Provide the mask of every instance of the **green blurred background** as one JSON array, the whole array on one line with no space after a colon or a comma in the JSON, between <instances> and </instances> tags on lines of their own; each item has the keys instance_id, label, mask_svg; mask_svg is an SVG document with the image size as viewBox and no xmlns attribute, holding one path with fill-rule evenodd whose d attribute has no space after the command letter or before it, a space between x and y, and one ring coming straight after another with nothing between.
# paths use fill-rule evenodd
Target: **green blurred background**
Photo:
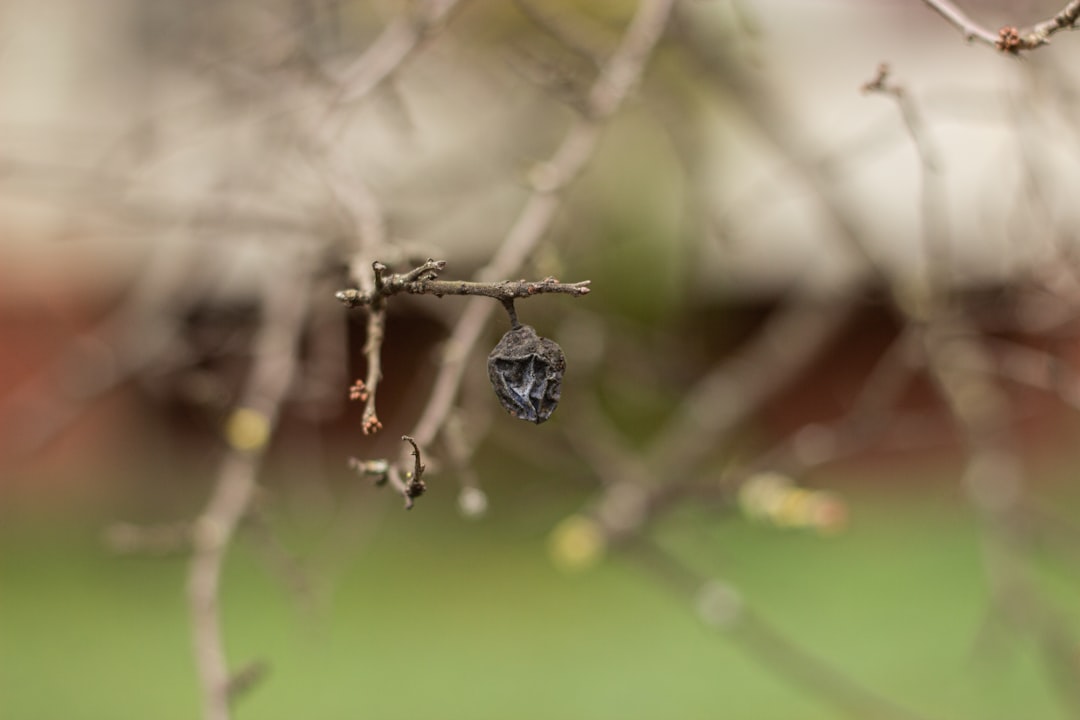
<instances>
[{"instance_id":1,"label":"green blurred background","mask_svg":"<svg viewBox=\"0 0 1080 720\"><path fill-rule=\"evenodd\" d=\"M831 718L837 712L777 676L735 640L697 619L692 599L673 592L630 558L613 557L589 572L571 575L556 570L546 549L551 528L586 498L579 487L549 476L514 470L515 477L489 488L493 509L483 520L467 521L454 512L449 491L437 484L418 510L406 514L392 498L365 493L342 499L346 509L335 517L298 511L274 515L274 529L315 578L311 595L294 590L243 534L229 557L223 592L226 639L233 663L265 662L267 675L238 705L238 717L521 718ZM693 566L735 584L748 604L787 636L851 678L930 716L956 718L1057 717L1035 648L990 617L976 523L953 489L953 476L939 467L919 469L920 486L911 490L909 471L874 472L875 485L867 489L865 472L821 479L845 489L851 521L845 533L827 537L773 528L692 508L674 514L656 530L660 543L680 552ZM70 508L66 514L9 512L0 539L3 592L0 607L0 711L10 718L190 718L198 714L184 588L184 556L116 556L101 541L112 515ZM1077 581L1070 567L1049 561L1035 570L1048 591L1077 617ZM271 487L305 482L303 469L283 478L271 471ZM505 464L482 464L487 477L508 473ZM1075 493L1059 497L1063 507L1077 508Z\"/></svg>"}]
</instances>

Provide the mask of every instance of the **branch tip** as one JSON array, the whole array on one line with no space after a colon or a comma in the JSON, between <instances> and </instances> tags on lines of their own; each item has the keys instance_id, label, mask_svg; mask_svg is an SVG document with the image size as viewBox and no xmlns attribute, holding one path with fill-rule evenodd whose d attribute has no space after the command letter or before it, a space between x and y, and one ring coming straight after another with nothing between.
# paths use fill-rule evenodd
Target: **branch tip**
<instances>
[{"instance_id":1,"label":"branch tip","mask_svg":"<svg viewBox=\"0 0 1080 720\"><path fill-rule=\"evenodd\" d=\"M426 483L422 480L422 476L426 467L421 462L421 456L419 447L413 438L407 435L403 435L402 440L408 442L412 447L412 454L414 458L414 469L412 473L407 474L408 481L405 486L405 494L407 502L407 507L411 507L411 501L420 496L426 491Z\"/></svg>"}]
</instances>

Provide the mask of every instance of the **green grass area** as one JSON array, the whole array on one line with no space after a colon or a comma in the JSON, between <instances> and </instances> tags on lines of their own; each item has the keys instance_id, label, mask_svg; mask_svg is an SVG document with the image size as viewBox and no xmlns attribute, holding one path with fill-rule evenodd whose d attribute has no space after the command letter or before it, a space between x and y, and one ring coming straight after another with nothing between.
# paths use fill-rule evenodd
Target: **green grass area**
<instances>
[{"instance_id":1,"label":"green grass area","mask_svg":"<svg viewBox=\"0 0 1080 720\"><path fill-rule=\"evenodd\" d=\"M229 560L223 595L230 658L237 666L256 659L269 663L269 676L236 706L238 718L519 719L738 718L796 720L838 717L837 711L773 673L733 640L697 621L691 603L625 559L614 558L585 575L564 576L547 561L546 534L581 498L537 495L537 487L525 487L512 497L495 496L492 516L476 523L457 519L447 496L434 493L413 513L399 512L393 502L375 530L354 548L340 548L348 560L334 571L332 592L317 612L304 612L247 542L239 543ZM680 512L657 530L662 541L698 569L736 584L749 606L793 641L852 678L929 717L986 719L1061 716L1029 641L991 632L1000 642L975 646L986 618L986 593L976 527L964 506L922 498L886 498L879 494L853 498L851 529L835 538L787 532L702 512ZM184 558L116 557L101 549L97 524L36 520L0 530L0 719L190 720L199 714L184 599ZM291 528L292 540L303 546L315 530Z\"/></svg>"}]
</instances>

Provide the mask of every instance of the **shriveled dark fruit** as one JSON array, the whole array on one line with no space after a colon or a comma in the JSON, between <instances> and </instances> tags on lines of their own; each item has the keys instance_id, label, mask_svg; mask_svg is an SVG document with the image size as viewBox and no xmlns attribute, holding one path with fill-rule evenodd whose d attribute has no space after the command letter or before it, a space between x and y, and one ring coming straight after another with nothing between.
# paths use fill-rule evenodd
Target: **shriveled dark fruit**
<instances>
[{"instance_id":1,"label":"shriveled dark fruit","mask_svg":"<svg viewBox=\"0 0 1080 720\"><path fill-rule=\"evenodd\" d=\"M489 375L497 397L504 408L515 417L539 424L547 420L558 405L565 366L565 357L559 345L550 339L540 337L531 326L520 325L506 332L488 357Z\"/></svg>"}]
</instances>

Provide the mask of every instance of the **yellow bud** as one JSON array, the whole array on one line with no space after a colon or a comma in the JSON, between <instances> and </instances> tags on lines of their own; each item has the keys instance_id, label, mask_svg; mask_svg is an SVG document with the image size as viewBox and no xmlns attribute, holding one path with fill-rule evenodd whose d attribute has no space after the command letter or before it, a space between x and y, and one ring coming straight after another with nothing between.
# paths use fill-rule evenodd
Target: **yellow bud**
<instances>
[{"instance_id":1,"label":"yellow bud","mask_svg":"<svg viewBox=\"0 0 1080 720\"><path fill-rule=\"evenodd\" d=\"M270 423L266 416L255 410L248 408L238 408L231 413L225 425L225 433L226 439L230 446L238 450L247 451L260 449L268 442L270 435Z\"/></svg>"},{"instance_id":2,"label":"yellow bud","mask_svg":"<svg viewBox=\"0 0 1080 720\"><path fill-rule=\"evenodd\" d=\"M785 475L774 472L762 472L754 475L746 480L740 489L738 495L738 502L745 516L755 519L774 521L792 485L791 479Z\"/></svg>"},{"instance_id":3,"label":"yellow bud","mask_svg":"<svg viewBox=\"0 0 1080 720\"><path fill-rule=\"evenodd\" d=\"M569 572L579 572L589 569L597 564L605 554L607 542L602 527L593 519L583 515L573 515L562 520L554 529L549 538L549 550L554 564L562 570Z\"/></svg>"}]
</instances>

